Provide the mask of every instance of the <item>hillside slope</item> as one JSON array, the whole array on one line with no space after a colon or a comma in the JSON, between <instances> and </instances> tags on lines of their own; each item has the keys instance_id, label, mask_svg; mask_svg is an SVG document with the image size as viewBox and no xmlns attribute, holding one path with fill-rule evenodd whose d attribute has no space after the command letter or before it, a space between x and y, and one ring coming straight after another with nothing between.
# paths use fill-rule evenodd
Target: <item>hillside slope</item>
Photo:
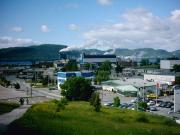
<instances>
[{"instance_id":1,"label":"hillside slope","mask_svg":"<svg viewBox=\"0 0 180 135\"><path fill-rule=\"evenodd\" d=\"M43 104L34 105L29 109L23 117L16 121L12 123L9 129L6 134L7 135L13 134L14 135L25 135L29 134L34 135L179 135L180 131L180 126L173 121L167 118L161 116L151 115L147 113L134 111L130 110L115 108L103 107L100 112L95 112L88 102L69 102L67 106L66 106L64 110L62 108L58 113L56 110L57 106L56 102L50 101L52 102L41 103Z\"/></svg>"},{"instance_id":2,"label":"hillside slope","mask_svg":"<svg viewBox=\"0 0 180 135\"><path fill-rule=\"evenodd\" d=\"M20 47L16 47L3 49L0 49L0 60L51 60L58 59L58 54L59 50L64 48L68 46L63 45L47 44L43 44L38 46Z\"/></svg>"}]
</instances>

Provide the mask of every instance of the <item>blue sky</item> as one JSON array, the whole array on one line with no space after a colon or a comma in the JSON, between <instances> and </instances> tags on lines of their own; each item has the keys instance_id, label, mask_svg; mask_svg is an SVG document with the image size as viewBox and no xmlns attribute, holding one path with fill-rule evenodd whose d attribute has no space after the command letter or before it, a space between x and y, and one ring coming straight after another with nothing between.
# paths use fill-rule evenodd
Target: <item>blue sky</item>
<instances>
[{"instance_id":1,"label":"blue sky","mask_svg":"<svg viewBox=\"0 0 180 135\"><path fill-rule=\"evenodd\" d=\"M97 48L101 49L118 48L128 48L132 49L137 48L151 47L157 49L162 49L173 50L180 49L180 0L0 0L0 48L3 48L17 46L27 46L33 44L50 43L63 44L75 47Z\"/></svg>"}]
</instances>

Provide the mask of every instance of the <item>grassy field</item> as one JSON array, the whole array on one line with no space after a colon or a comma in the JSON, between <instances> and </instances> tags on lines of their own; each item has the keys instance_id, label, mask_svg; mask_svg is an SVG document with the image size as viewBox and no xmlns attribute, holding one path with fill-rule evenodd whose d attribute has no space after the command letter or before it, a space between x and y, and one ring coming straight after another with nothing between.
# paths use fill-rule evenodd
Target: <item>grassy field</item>
<instances>
[{"instance_id":1,"label":"grassy field","mask_svg":"<svg viewBox=\"0 0 180 135\"><path fill-rule=\"evenodd\" d=\"M7 133L5 134L22 135L20 134L43 135L180 135L180 126L173 121L164 117L145 114L146 113L127 110L122 110L114 108L103 107L101 112L94 112L92 108L88 102L69 102L65 109L58 112L56 112L56 103L52 102L48 102L46 103L38 104L31 107L23 117L16 121L11 124Z\"/></svg>"},{"instance_id":2,"label":"grassy field","mask_svg":"<svg viewBox=\"0 0 180 135\"><path fill-rule=\"evenodd\" d=\"M0 114L1 114L9 112L14 109L20 106L18 105L20 104L12 103L0 102Z\"/></svg>"}]
</instances>

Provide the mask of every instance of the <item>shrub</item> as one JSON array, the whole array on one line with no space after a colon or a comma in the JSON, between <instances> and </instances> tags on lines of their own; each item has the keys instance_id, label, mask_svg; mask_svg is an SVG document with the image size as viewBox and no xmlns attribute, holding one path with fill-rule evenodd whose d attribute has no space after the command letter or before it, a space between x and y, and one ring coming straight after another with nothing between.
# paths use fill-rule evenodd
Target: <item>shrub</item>
<instances>
[{"instance_id":1,"label":"shrub","mask_svg":"<svg viewBox=\"0 0 180 135\"><path fill-rule=\"evenodd\" d=\"M139 109L140 108L147 109L147 103L145 102L138 102Z\"/></svg>"},{"instance_id":2,"label":"shrub","mask_svg":"<svg viewBox=\"0 0 180 135\"><path fill-rule=\"evenodd\" d=\"M170 126L176 125L176 122L173 120L169 118L164 118L163 123L164 124Z\"/></svg>"},{"instance_id":3,"label":"shrub","mask_svg":"<svg viewBox=\"0 0 180 135\"><path fill-rule=\"evenodd\" d=\"M119 97L115 97L114 100L114 105L115 107L119 107L120 105L120 98Z\"/></svg>"},{"instance_id":4,"label":"shrub","mask_svg":"<svg viewBox=\"0 0 180 135\"><path fill-rule=\"evenodd\" d=\"M91 105L93 106L95 111L98 112L100 111L101 107L101 100L99 96L99 93L98 92L94 92L91 97L90 104Z\"/></svg>"},{"instance_id":5,"label":"shrub","mask_svg":"<svg viewBox=\"0 0 180 135\"><path fill-rule=\"evenodd\" d=\"M52 101L57 105L56 112L58 112L61 110L64 110L65 109L65 105L67 105L67 100L64 96L63 99L62 97L60 101L56 100Z\"/></svg>"},{"instance_id":6,"label":"shrub","mask_svg":"<svg viewBox=\"0 0 180 135\"><path fill-rule=\"evenodd\" d=\"M19 83L15 83L14 86L16 89L20 89L20 84Z\"/></svg>"},{"instance_id":7,"label":"shrub","mask_svg":"<svg viewBox=\"0 0 180 135\"><path fill-rule=\"evenodd\" d=\"M146 116L145 114L139 114L136 119L137 123L138 122L148 123L149 121L149 120Z\"/></svg>"}]
</instances>

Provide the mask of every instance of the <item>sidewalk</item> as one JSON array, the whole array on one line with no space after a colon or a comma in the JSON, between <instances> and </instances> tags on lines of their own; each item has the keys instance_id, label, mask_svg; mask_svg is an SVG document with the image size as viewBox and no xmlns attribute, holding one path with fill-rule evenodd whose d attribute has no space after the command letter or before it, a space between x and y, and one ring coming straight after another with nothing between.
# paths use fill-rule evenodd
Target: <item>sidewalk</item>
<instances>
[{"instance_id":1,"label":"sidewalk","mask_svg":"<svg viewBox=\"0 0 180 135\"><path fill-rule=\"evenodd\" d=\"M30 106L31 108L31 105L24 105L20 106L20 107L13 110L11 112L0 115L0 126L7 126L8 125L15 120L23 116L23 114L27 111Z\"/></svg>"}]
</instances>

